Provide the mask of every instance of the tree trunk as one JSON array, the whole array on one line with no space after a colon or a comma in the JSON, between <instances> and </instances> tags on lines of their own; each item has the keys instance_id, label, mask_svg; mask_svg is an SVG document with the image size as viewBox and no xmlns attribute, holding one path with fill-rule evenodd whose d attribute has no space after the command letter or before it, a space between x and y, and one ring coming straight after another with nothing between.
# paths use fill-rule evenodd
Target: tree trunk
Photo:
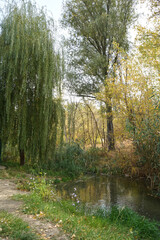
<instances>
[{"instance_id":1,"label":"tree trunk","mask_svg":"<svg viewBox=\"0 0 160 240\"><path fill-rule=\"evenodd\" d=\"M107 133L108 147L108 151L113 150L115 149L115 145L114 132L113 121L113 117L112 106L110 105L105 106L107 107L106 111L107 109Z\"/></svg>"},{"instance_id":2,"label":"tree trunk","mask_svg":"<svg viewBox=\"0 0 160 240\"><path fill-rule=\"evenodd\" d=\"M95 124L96 129L98 132L98 134L101 140L102 147L104 147L103 144L104 146L103 141L103 137L98 126L98 123L94 114L94 113L91 108L89 104L84 100L85 103L89 110L90 110L91 114L93 117ZM97 134L96 132L96 134L96 141L98 137Z\"/></svg>"},{"instance_id":3,"label":"tree trunk","mask_svg":"<svg viewBox=\"0 0 160 240\"><path fill-rule=\"evenodd\" d=\"M20 166L24 166L25 162L25 159L24 150L19 150L20 156Z\"/></svg>"}]
</instances>

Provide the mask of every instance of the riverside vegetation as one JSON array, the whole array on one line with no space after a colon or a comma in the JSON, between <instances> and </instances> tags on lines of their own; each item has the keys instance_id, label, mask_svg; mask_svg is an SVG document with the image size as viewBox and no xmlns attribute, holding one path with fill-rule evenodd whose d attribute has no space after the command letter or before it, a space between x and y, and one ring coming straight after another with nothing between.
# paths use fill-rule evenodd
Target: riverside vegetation
<instances>
[{"instance_id":1,"label":"riverside vegetation","mask_svg":"<svg viewBox=\"0 0 160 240\"><path fill-rule=\"evenodd\" d=\"M159 223L152 222L144 217L140 216L127 208L118 209L117 207L114 207L109 211L102 209L91 211L91 209L87 208L78 200L77 196L73 198L73 201L67 201L64 199L59 199L56 194L55 188L54 188L56 177L46 175L41 173L28 176L29 168L26 175L26 170L12 167L7 170L3 170L1 173L1 178L3 177L14 178L17 182L18 189L30 191L30 195L15 195L13 199L19 200L23 200L24 204L22 209L23 213L32 214L37 218L50 220L63 229L69 235L71 239L142 239L146 240L153 239L157 240L160 238ZM14 239L41 239L34 235L27 224L9 214L2 212L0 214L0 236L10 236ZM76 193L76 188L75 190L74 197Z\"/></svg>"}]
</instances>

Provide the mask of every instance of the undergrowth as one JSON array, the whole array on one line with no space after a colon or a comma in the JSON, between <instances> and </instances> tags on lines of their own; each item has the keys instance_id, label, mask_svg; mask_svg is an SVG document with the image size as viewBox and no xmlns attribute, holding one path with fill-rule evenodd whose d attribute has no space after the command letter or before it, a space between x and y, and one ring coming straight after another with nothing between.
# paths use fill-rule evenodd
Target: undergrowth
<instances>
[{"instance_id":1,"label":"undergrowth","mask_svg":"<svg viewBox=\"0 0 160 240\"><path fill-rule=\"evenodd\" d=\"M93 170L91 169L95 167L96 160L97 162L99 159L99 155L101 154L102 150L98 148L91 148L87 150L82 149L78 143L73 142L72 144L64 144L62 148L58 149L55 155L55 160L53 163L53 168L54 168L58 171L60 170L65 173L69 176L73 177L73 178L87 172Z\"/></svg>"},{"instance_id":2,"label":"undergrowth","mask_svg":"<svg viewBox=\"0 0 160 240\"><path fill-rule=\"evenodd\" d=\"M2 165L6 166L8 169L8 174L12 177L18 177L19 172L29 174L35 175L40 175L40 173L45 172L47 173L47 176L55 177L56 176L60 176L65 180L63 181L67 180L72 179L89 172L97 172L96 168L96 164L97 164L101 155L104 154L104 150L97 148L91 148L87 150L82 149L80 145L78 143L74 142L69 144L65 144L61 147L57 149L54 155L52 160L48 165L44 164L37 163L31 164L30 162L26 161L25 165L20 167L18 163L19 159L15 157L15 160L11 162L5 161L2 162ZM17 171L17 176L16 174ZM8 176L3 176L6 177Z\"/></svg>"}]
</instances>

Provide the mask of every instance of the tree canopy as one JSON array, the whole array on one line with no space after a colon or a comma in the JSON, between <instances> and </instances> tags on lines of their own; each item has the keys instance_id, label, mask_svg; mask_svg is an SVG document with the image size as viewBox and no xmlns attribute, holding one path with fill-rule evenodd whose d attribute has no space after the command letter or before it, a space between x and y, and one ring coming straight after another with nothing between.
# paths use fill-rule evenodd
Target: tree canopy
<instances>
[{"instance_id":1,"label":"tree canopy","mask_svg":"<svg viewBox=\"0 0 160 240\"><path fill-rule=\"evenodd\" d=\"M36 6L29 1L24 1L19 4L12 4L7 6L8 10L0 25L0 60L1 58L0 67L0 136L3 146L9 141L12 145L17 146L20 152L21 164L24 164L24 154L33 161L41 161L41 159L47 161L48 151L49 153L48 142L52 138L50 134L52 128L56 128L57 122L57 116L56 103L53 98L53 91L58 85L60 68L58 59L60 59L54 49L53 21L47 17L46 12L42 9L39 10Z\"/></svg>"},{"instance_id":2,"label":"tree canopy","mask_svg":"<svg viewBox=\"0 0 160 240\"><path fill-rule=\"evenodd\" d=\"M83 0L68 0L65 5L63 19L64 26L70 28L70 36L71 36L67 42L69 51L67 49L68 55L67 59L68 65L68 72L67 76L69 88L77 93L78 95L83 96L93 95L98 92L100 92L101 87L105 85L106 93L106 99L103 103L106 105L107 121L107 128L108 148L109 150L114 149L114 144L113 121L111 96L108 95L109 89L108 83L110 78L115 74L114 66L118 61L119 53L115 45L127 50L129 45L127 35L128 26L133 22L134 12L133 4L136 2L132 0L95 0L91 1ZM108 81L105 81L107 77Z\"/></svg>"},{"instance_id":3,"label":"tree canopy","mask_svg":"<svg viewBox=\"0 0 160 240\"><path fill-rule=\"evenodd\" d=\"M64 26L70 28L70 37L68 41L69 53L70 58L67 61L69 65L69 78L73 73L73 77L71 81L71 88L79 94L92 93L99 91L99 86L105 82L105 79L111 75L113 71L113 65L117 59L117 53L114 44L115 42L125 49L128 49L127 30L133 20L134 13L133 2L136 1L116 0L111 1L97 0L91 1L83 0L79 1L75 0L68 0L65 5L63 19Z\"/></svg>"}]
</instances>

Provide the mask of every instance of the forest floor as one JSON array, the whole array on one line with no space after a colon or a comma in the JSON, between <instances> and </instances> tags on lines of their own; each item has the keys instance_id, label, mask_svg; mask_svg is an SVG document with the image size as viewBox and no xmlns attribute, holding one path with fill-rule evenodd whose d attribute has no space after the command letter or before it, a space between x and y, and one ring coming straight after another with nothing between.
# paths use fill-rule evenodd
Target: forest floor
<instances>
[{"instance_id":1,"label":"forest floor","mask_svg":"<svg viewBox=\"0 0 160 240\"><path fill-rule=\"evenodd\" d=\"M48 239L63 240L67 240L68 238L62 231L58 226L46 220L37 219L35 216L31 215L23 214L21 210L23 203L22 201L17 201L12 199L12 196L19 194L23 195L25 194L29 194L29 192L27 192L21 191L16 189L16 185L13 180L5 179L0 179L0 212L3 211L10 213L28 223L30 229L37 235L42 239ZM0 238L0 240L5 240L9 239L8 237L4 238Z\"/></svg>"}]
</instances>

